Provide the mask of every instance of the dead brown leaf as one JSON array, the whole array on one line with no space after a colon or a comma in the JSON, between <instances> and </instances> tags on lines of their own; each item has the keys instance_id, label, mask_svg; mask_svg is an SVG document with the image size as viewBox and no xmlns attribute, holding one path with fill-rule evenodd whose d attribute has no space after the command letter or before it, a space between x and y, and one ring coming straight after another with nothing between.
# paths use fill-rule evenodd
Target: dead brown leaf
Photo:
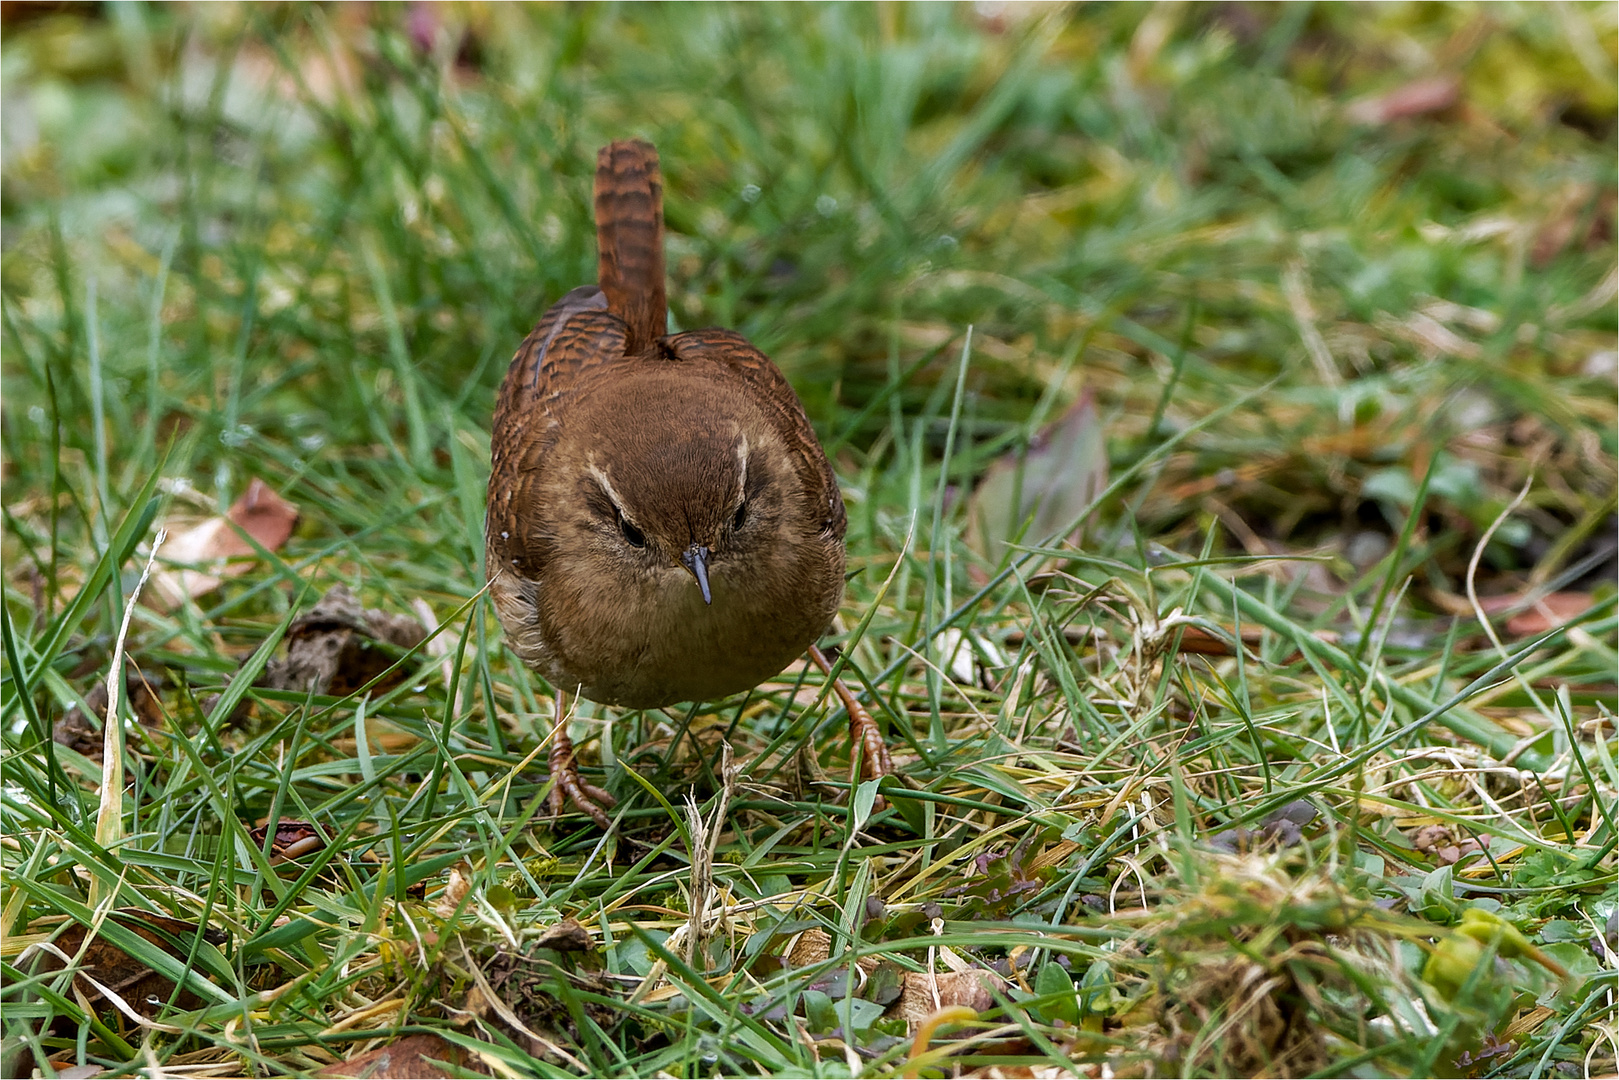
<instances>
[{"instance_id":1,"label":"dead brown leaf","mask_svg":"<svg viewBox=\"0 0 1619 1080\"><path fill-rule=\"evenodd\" d=\"M1435 853L1436 862L1441 865L1454 865L1469 856L1483 855L1484 847L1477 839L1469 838L1459 844L1447 845L1439 849Z\"/></svg>"},{"instance_id":2,"label":"dead brown leaf","mask_svg":"<svg viewBox=\"0 0 1619 1080\"><path fill-rule=\"evenodd\" d=\"M1458 841L1452 831L1446 825L1435 824L1419 827L1408 834L1416 850L1432 857L1438 865L1452 865L1469 858L1483 856L1492 838L1489 834L1480 834L1476 837L1465 837Z\"/></svg>"},{"instance_id":3,"label":"dead brown leaf","mask_svg":"<svg viewBox=\"0 0 1619 1080\"><path fill-rule=\"evenodd\" d=\"M326 1078L368 1078L372 1080L444 1080L471 1071L484 1075L489 1075L467 1051L437 1034L418 1034L407 1036L371 1051L347 1059L318 1071L314 1076ZM446 1062L456 1071L446 1071L435 1062Z\"/></svg>"},{"instance_id":4,"label":"dead brown leaf","mask_svg":"<svg viewBox=\"0 0 1619 1080\"><path fill-rule=\"evenodd\" d=\"M172 565L153 574L148 591L154 606L168 612L188 599L203 595L219 587L225 577L240 575L250 569L258 551L248 537L268 551L278 550L291 535L299 515L297 508L257 477L224 515L213 517L180 531L174 531L161 553L163 561Z\"/></svg>"},{"instance_id":5,"label":"dead brown leaf","mask_svg":"<svg viewBox=\"0 0 1619 1080\"><path fill-rule=\"evenodd\" d=\"M137 720L147 728L160 728L165 720L159 693L166 681L155 675L148 677L131 662L126 668L127 700ZM53 741L98 762L102 759L103 735L99 725L90 724L81 708L75 705L59 718L53 726ZM108 694L106 679L99 679L85 694L85 702L101 724L105 723Z\"/></svg>"},{"instance_id":6,"label":"dead brown leaf","mask_svg":"<svg viewBox=\"0 0 1619 1080\"><path fill-rule=\"evenodd\" d=\"M1426 854L1431 854L1453 843L1453 835L1447 826L1435 824L1419 827L1408 835L1416 851Z\"/></svg>"},{"instance_id":7,"label":"dead brown leaf","mask_svg":"<svg viewBox=\"0 0 1619 1080\"><path fill-rule=\"evenodd\" d=\"M187 1010L199 1008L205 1003L190 991L182 990L176 995L176 983L137 960L101 935L85 946L87 930L77 923L66 926L54 939L55 947L68 956L80 959L74 979L75 988L93 1005L116 1007L99 985L140 1016L155 1017L172 998L176 1009ZM197 924L139 909L117 909L108 916L111 921L131 931L180 961L186 960L185 943L197 933ZM41 957L41 970L59 970L64 966L61 958L46 950ZM204 929L204 939L221 945L226 937L218 931Z\"/></svg>"},{"instance_id":8,"label":"dead brown leaf","mask_svg":"<svg viewBox=\"0 0 1619 1080\"><path fill-rule=\"evenodd\" d=\"M980 1013L994 1007L995 1001L991 988L1005 987L1005 980L989 970L973 968L936 974L924 972L907 972L904 977L903 989L891 1012L912 1025L918 1024L938 1009L956 1006L964 1006Z\"/></svg>"},{"instance_id":9,"label":"dead brown leaf","mask_svg":"<svg viewBox=\"0 0 1619 1080\"><path fill-rule=\"evenodd\" d=\"M824 962L830 958L831 937L824 931L818 928L810 928L789 939L783 960L786 966L793 967L813 966ZM881 960L873 955L859 958L856 962L862 984L881 965Z\"/></svg>"},{"instance_id":10,"label":"dead brown leaf","mask_svg":"<svg viewBox=\"0 0 1619 1080\"><path fill-rule=\"evenodd\" d=\"M81 709L75 706L57 720L53 726L53 741L78 753L93 761L101 761L104 742L102 733L90 725ZM105 708L105 689L102 683L102 708Z\"/></svg>"},{"instance_id":11,"label":"dead brown leaf","mask_svg":"<svg viewBox=\"0 0 1619 1080\"><path fill-rule=\"evenodd\" d=\"M281 819L277 824L271 846L271 865L292 860L322 849L326 844L325 839L313 823L297 820ZM262 823L249 831L249 835L254 844L262 849L268 830L268 823Z\"/></svg>"},{"instance_id":12,"label":"dead brown leaf","mask_svg":"<svg viewBox=\"0 0 1619 1080\"><path fill-rule=\"evenodd\" d=\"M1272 850L1295 846L1303 842L1303 828L1311 823L1320 813L1308 800L1295 800L1266 816L1257 829L1236 827L1224 830L1211 836L1208 841L1211 846L1229 853Z\"/></svg>"},{"instance_id":13,"label":"dead brown leaf","mask_svg":"<svg viewBox=\"0 0 1619 1080\"><path fill-rule=\"evenodd\" d=\"M1451 108L1460 101L1461 81L1457 75L1445 74L1418 79L1383 94L1357 100L1345 107L1345 116L1353 123L1371 126L1380 126L1399 120L1442 112Z\"/></svg>"},{"instance_id":14,"label":"dead brown leaf","mask_svg":"<svg viewBox=\"0 0 1619 1080\"><path fill-rule=\"evenodd\" d=\"M537 947L564 952L589 952L594 946L589 932L578 922L570 917L546 929L535 942Z\"/></svg>"},{"instance_id":15,"label":"dead brown leaf","mask_svg":"<svg viewBox=\"0 0 1619 1080\"><path fill-rule=\"evenodd\" d=\"M1558 592L1542 597L1528 610L1510 617L1504 625L1509 635L1521 637L1531 636L1547 632L1572 620L1591 608L1596 603L1592 594L1581 592Z\"/></svg>"},{"instance_id":16,"label":"dead brown leaf","mask_svg":"<svg viewBox=\"0 0 1619 1080\"><path fill-rule=\"evenodd\" d=\"M989 564L998 564L1013 541L1030 544L1080 543L1084 524L1065 537L1057 532L1074 521L1107 485L1108 465L1104 430L1095 408L1093 394L1088 391L1058 419L1044 426L1030 442L1026 453L1009 452L991 465L972 493L966 542ZM976 579L988 580L979 567L970 568Z\"/></svg>"},{"instance_id":17,"label":"dead brown leaf","mask_svg":"<svg viewBox=\"0 0 1619 1080\"><path fill-rule=\"evenodd\" d=\"M287 659L269 664L261 684L270 688L343 696L361 689L389 668L397 658L396 650L414 648L428 633L416 618L363 608L345 585L334 585L310 611L293 622L287 631ZM398 684L408 673L402 671L376 689L380 692Z\"/></svg>"},{"instance_id":18,"label":"dead brown leaf","mask_svg":"<svg viewBox=\"0 0 1619 1080\"><path fill-rule=\"evenodd\" d=\"M802 967L820 963L828 959L830 955L831 938L826 932L818 928L807 929L789 944L786 957L787 964L791 967Z\"/></svg>"},{"instance_id":19,"label":"dead brown leaf","mask_svg":"<svg viewBox=\"0 0 1619 1080\"><path fill-rule=\"evenodd\" d=\"M439 917L447 919L452 917L472 887L473 869L464 859L450 866L446 886L435 907L435 912Z\"/></svg>"}]
</instances>

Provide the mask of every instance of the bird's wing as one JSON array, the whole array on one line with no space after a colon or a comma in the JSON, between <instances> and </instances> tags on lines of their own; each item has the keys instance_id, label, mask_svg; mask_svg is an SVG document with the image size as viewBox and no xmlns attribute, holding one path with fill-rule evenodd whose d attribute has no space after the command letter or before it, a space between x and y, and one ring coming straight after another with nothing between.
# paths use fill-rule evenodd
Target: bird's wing
<instances>
[{"instance_id":1,"label":"bird's wing","mask_svg":"<svg viewBox=\"0 0 1619 1080\"><path fill-rule=\"evenodd\" d=\"M486 518L486 566L491 577L501 570L527 578L538 577L540 552L534 549L535 486L543 456L555 441L558 421L568 402L624 361L625 322L608 310L606 296L597 286L582 286L568 293L547 311L513 357L498 397L491 434L492 463Z\"/></svg>"},{"instance_id":2,"label":"bird's wing","mask_svg":"<svg viewBox=\"0 0 1619 1080\"><path fill-rule=\"evenodd\" d=\"M486 567L491 577L504 571L532 581L540 576L547 522L536 497L540 462L555 440L556 427L569 401L600 381L625 370L620 366L649 347L666 329L661 172L655 148L640 139L612 143L599 152L595 188L600 285L577 287L552 306L519 348L502 385L491 429L492 465L486 521Z\"/></svg>"}]
</instances>

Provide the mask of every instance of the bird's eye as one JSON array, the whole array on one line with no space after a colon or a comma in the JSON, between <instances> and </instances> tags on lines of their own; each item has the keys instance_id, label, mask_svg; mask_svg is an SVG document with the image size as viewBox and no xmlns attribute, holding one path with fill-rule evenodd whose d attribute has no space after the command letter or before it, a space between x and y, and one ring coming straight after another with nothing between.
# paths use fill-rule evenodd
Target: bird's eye
<instances>
[{"instance_id":1,"label":"bird's eye","mask_svg":"<svg viewBox=\"0 0 1619 1080\"><path fill-rule=\"evenodd\" d=\"M744 525L747 519L748 513L748 504L744 500L738 507L733 518L732 525L733 530L740 530Z\"/></svg>"},{"instance_id":2,"label":"bird's eye","mask_svg":"<svg viewBox=\"0 0 1619 1080\"><path fill-rule=\"evenodd\" d=\"M619 526L624 539L632 546L639 549L644 548L646 541L645 534L627 519L620 514L619 519Z\"/></svg>"}]
</instances>

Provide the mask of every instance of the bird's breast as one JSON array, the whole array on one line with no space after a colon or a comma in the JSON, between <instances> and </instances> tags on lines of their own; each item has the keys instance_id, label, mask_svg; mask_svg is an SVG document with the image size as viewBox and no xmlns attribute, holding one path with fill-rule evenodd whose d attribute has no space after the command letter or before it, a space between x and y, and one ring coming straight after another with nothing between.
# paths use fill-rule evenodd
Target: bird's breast
<instances>
[{"instance_id":1,"label":"bird's breast","mask_svg":"<svg viewBox=\"0 0 1619 1080\"><path fill-rule=\"evenodd\" d=\"M842 586L842 552L827 549L792 564L792 573L760 573L760 568L724 559L715 560L710 576L712 603L705 603L693 578L678 566L651 575L636 588L612 587L552 619L547 638L549 662L539 665L553 684L580 688L593 700L630 707L656 707L686 701L713 701L751 688L779 673L824 632L835 613Z\"/></svg>"}]
</instances>

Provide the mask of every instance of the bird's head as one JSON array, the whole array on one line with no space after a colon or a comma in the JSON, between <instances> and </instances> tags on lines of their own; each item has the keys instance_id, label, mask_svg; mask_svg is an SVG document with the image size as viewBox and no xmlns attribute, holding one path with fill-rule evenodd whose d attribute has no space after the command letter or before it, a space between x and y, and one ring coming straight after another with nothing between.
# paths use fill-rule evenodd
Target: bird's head
<instances>
[{"instance_id":1,"label":"bird's head","mask_svg":"<svg viewBox=\"0 0 1619 1080\"><path fill-rule=\"evenodd\" d=\"M799 526L788 502L801 494L787 449L755 405L740 397L729 401L709 384L656 380L652 386L628 387L582 409L557 449L572 489L570 533L589 551L588 564L628 588L641 588L651 579L669 585L681 576L705 604L713 604L760 562L791 556Z\"/></svg>"}]
</instances>

